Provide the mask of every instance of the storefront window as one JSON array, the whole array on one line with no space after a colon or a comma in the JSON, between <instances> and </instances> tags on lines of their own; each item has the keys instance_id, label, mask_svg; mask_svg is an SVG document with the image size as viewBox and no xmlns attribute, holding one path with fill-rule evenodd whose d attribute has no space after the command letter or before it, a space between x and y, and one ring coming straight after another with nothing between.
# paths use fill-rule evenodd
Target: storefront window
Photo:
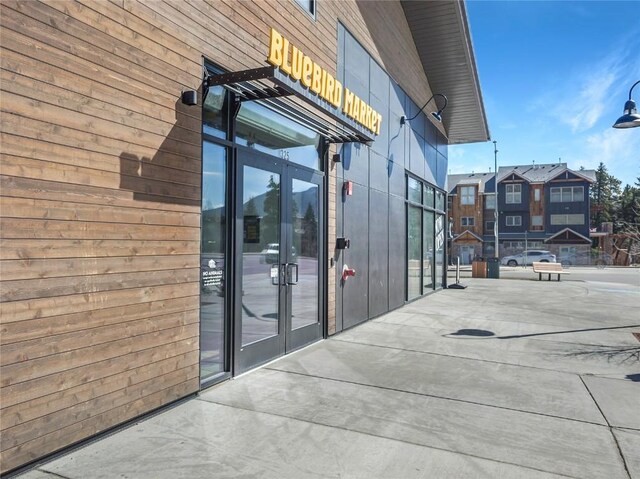
<instances>
[{"instance_id":1,"label":"storefront window","mask_svg":"<svg viewBox=\"0 0 640 479\"><path fill-rule=\"evenodd\" d=\"M444 228L444 215L438 214L434 207L439 207L444 210L445 195L430 185L410 176L407 176L407 224L408 228L407 279L407 299L411 300L429 292L435 288L442 287L444 270L443 271L445 233Z\"/></svg>"},{"instance_id":2,"label":"storefront window","mask_svg":"<svg viewBox=\"0 0 640 479\"><path fill-rule=\"evenodd\" d=\"M321 153L321 135L287 118L256 102L247 102L242 105L236 121L236 143L316 170L322 170Z\"/></svg>"},{"instance_id":3,"label":"storefront window","mask_svg":"<svg viewBox=\"0 0 640 479\"><path fill-rule=\"evenodd\" d=\"M201 290L200 299L201 329L200 333L201 365L201 380L205 381L210 378L224 371L225 297L226 203L226 165L227 153L226 148L207 142L203 142L202 213L201 244Z\"/></svg>"},{"instance_id":4,"label":"storefront window","mask_svg":"<svg viewBox=\"0 0 640 479\"><path fill-rule=\"evenodd\" d=\"M408 180L408 200L411 202L420 204L422 200L421 192L422 186L421 182L418 181L413 178L409 177Z\"/></svg>"},{"instance_id":5,"label":"storefront window","mask_svg":"<svg viewBox=\"0 0 640 479\"><path fill-rule=\"evenodd\" d=\"M424 185L424 196L423 200L424 202L423 204L428 207L433 208L435 203L435 191L433 187L426 185Z\"/></svg>"},{"instance_id":6,"label":"storefront window","mask_svg":"<svg viewBox=\"0 0 640 479\"><path fill-rule=\"evenodd\" d=\"M443 287L444 277L444 260L445 238L445 219L444 215L436 215L435 230L435 265L436 263L435 272L435 285L436 289Z\"/></svg>"},{"instance_id":7,"label":"storefront window","mask_svg":"<svg viewBox=\"0 0 640 479\"><path fill-rule=\"evenodd\" d=\"M445 194L441 192L437 191L436 194L436 201L435 208L442 211L445 211Z\"/></svg>"},{"instance_id":8,"label":"storefront window","mask_svg":"<svg viewBox=\"0 0 640 479\"><path fill-rule=\"evenodd\" d=\"M226 90L221 85L209 88L204 104L203 111L203 133L219 138L227 139L228 131L228 95Z\"/></svg>"},{"instance_id":9,"label":"storefront window","mask_svg":"<svg viewBox=\"0 0 640 479\"><path fill-rule=\"evenodd\" d=\"M434 213L429 211L423 211L423 294L428 292L434 288L435 259L434 242Z\"/></svg>"},{"instance_id":10,"label":"storefront window","mask_svg":"<svg viewBox=\"0 0 640 479\"><path fill-rule=\"evenodd\" d=\"M422 209L414 206L409 206L408 209L408 291L408 300L418 297L422 294L421 279L421 269L420 264L422 256Z\"/></svg>"}]
</instances>

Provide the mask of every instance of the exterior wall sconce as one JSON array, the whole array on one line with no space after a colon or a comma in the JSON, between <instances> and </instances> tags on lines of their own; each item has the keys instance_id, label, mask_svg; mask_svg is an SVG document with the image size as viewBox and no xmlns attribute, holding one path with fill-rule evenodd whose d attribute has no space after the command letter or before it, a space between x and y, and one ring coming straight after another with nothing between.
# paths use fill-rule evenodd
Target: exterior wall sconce
<instances>
[{"instance_id":1,"label":"exterior wall sconce","mask_svg":"<svg viewBox=\"0 0 640 479\"><path fill-rule=\"evenodd\" d=\"M436 93L435 92L419 110L414 116L410 118L406 118L406 116L402 116L400 119L400 124L403 125L408 121L410 121L416 118L429 103L437 97L441 97L444 101L444 105L436 112L432 112L431 115L434 118L439 122L442 122L442 116L441 118L442 113L447 106L448 102L447 98L444 94Z\"/></svg>"},{"instance_id":2,"label":"exterior wall sconce","mask_svg":"<svg viewBox=\"0 0 640 479\"><path fill-rule=\"evenodd\" d=\"M341 158L340 154L334 154L332 157L332 161L335 163L339 163L341 162Z\"/></svg>"},{"instance_id":3,"label":"exterior wall sconce","mask_svg":"<svg viewBox=\"0 0 640 479\"><path fill-rule=\"evenodd\" d=\"M613 128L619 128L617 129L640 127L640 116L637 112L636 105L635 101L631 98L632 91L636 85L640 84L640 80L634 83L629 92L629 98L626 102L624 106L624 114L613 124Z\"/></svg>"},{"instance_id":4,"label":"exterior wall sconce","mask_svg":"<svg viewBox=\"0 0 640 479\"><path fill-rule=\"evenodd\" d=\"M191 106L195 106L198 104L197 97L197 91L195 90L185 90L187 91L183 91L181 96L181 100L184 105Z\"/></svg>"}]
</instances>

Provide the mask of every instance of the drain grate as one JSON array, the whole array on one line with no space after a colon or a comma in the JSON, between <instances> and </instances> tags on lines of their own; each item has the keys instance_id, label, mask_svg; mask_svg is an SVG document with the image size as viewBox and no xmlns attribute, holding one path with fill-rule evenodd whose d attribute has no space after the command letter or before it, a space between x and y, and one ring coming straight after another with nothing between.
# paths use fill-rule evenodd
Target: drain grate
<instances>
[{"instance_id":1,"label":"drain grate","mask_svg":"<svg viewBox=\"0 0 640 479\"><path fill-rule=\"evenodd\" d=\"M640 332L633 332L632 334L639 342L640 340Z\"/></svg>"}]
</instances>

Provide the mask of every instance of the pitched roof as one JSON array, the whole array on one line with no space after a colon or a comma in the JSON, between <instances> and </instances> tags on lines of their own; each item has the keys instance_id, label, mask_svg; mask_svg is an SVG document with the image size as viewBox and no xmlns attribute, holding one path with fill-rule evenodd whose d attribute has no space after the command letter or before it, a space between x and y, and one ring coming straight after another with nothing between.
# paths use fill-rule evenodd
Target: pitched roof
<instances>
[{"instance_id":1,"label":"pitched roof","mask_svg":"<svg viewBox=\"0 0 640 479\"><path fill-rule=\"evenodd\" d=\"M595 170L573 170L568 168L566 163L554 163L556 164L524 165L501 166L498 170L498 181L500 182L513 173L521 177L531 183L546 183L566 171L581 177L590 182L595 182L596 176ZM448 175L448 190L450 194L455 194L455 189L458 184L479 184L479 191L483 193L491 193L493 189L493 183L494 173L489 172L487 173L469 173L452 175Z\"/></svg>"},{"instance_id":2,"label":"pitched roof","mask_svg":"<svg viewBox=\"0 0 640 479\"><path fill-rule=\"evenodd\" d=\"M483 172L481 173L471 173L452 175L448 175L447 179L448 181L448 190L450 194L455 194L456 185L465 185L478 184L480 193L485 191L486 183L493 179L495 175L493 172Z\"/></svg>"},{"instance_id":3,"label":"pitched roof","mask_svg":"<svg viewBox=\"0 0 640 479\"><path fill-rule=\"evenodd\" d=\"M454 237L452 241L456 241L460 239L465 235L469 235L481 242L485 241L479 236L468 229Z\"/></svg>"}]
</instances>

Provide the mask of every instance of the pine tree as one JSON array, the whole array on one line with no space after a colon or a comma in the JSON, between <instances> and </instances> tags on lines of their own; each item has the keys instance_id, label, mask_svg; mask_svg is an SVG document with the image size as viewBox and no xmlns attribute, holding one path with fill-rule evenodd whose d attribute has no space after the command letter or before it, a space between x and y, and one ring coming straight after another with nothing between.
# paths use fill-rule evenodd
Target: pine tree
<instances>
[{"instance_id":1,"label":"pine tree","mask_svg":"<svg viewBox=\"0 0 640 479\"><path fill-rule=\"evenodd\" d=\"M621 193L620 189L621 181L609 174L605 165L601 162L596 171L596 182L591 186L590 195L592 208L591 219L592 226L599 227L604 222L614 221L616 216L616 210L618 209L617 200Z\"/></svg>"}]
</instances>

